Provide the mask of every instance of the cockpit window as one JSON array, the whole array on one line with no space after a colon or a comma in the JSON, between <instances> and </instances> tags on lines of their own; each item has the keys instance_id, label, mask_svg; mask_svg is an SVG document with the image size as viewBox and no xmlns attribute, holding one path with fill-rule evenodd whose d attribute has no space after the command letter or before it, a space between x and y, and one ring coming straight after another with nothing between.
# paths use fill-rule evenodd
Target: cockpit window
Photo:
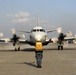
<instances>
[{"instance_id":1,"label":"cockpit window","mask_svg":"<svg viewBox=\"0 0 76 75\"><path fill-rule=\"evenodd\" d=\"M40 31L40 29L37 29L37 31Z\"/></svg>"},{"instance_id":2,"label":"cockpit window","mask_svg":"<svg viewBox=\"0 0 76 75\"><path fill-rule=\"evenodd\" d=\"M34 29L30 32L36 32L36 29Z\"/></svg>"},{"instance_id":3,"label":"cockpit window","mask_svg":"<svg viewBox=\"0 0 76 75\"><path fill-rule=\"evenodd\" d=\"M35 28L33 31L34 32L36 32Z\"/></svg>"},{"instance_id":4,"label":"cockpit window","mask_svg":"<svg viewBox=\"0 0 76 75\"><path fill-rule=\"evenodd\" d=\"M44 29L40 29L41 32L45 32L45 30Z\"/></svg>"},{"instance_id":5,"label":"cockpit window","mask_svg":"<svg viewBox=\"0 0 76 75\"><path fill-rule=\"evenodd\" d=\"M45 30L43 29L34 29L30 32L45 32Z\"/></svg>"}]
</instances>

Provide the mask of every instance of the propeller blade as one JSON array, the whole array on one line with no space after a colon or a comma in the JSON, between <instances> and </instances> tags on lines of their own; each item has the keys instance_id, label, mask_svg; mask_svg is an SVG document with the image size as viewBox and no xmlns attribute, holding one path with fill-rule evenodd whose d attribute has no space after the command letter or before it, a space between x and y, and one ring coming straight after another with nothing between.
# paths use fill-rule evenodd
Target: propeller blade
<instances>
[{"instance_id":1,"label":"propeller blade","mask_svg":"<svg viewBox=\"0 0 76 75\"><path fill-rule=\"evenodd\" d=\"M16 30L15 29L11 29L12 33L12 34L16 34Z\"/></svg>"},{"instance_id":2,"label":"propeller blade","mask_svg":"<svg viewBox=\"0 0 76 75\"><path fill-rule=\"evenodd\" d=\"M54 42L52 43L57 43L58 42L58 38L53 37L51 40Z\"/></svg>"},{"instance_id":3,"label":"propeller blade","mask_svg":"<svg viewBox=\"0 0 76 75\"><path fill-rule=\"evenodd\" d=\"M67 38L68 37L72 36L72 32L70 31L66 33Z\"/></svg>"},{"instance_id":4,"label":"propeller blade","mask_svg":"<svg viewBox=\"0 0 76 75\"><path fill-rule=\"evenodd\" d=\"M57 32L60 33L62 32L62 28L60 26L58 29L57 27Z\"/></svg>"},{"instance_id":5,"label":"propeller blade","mask_svg":"<svg viewBox=\"0 0 76 75\"><path fill-rule=\"evenodd\" d=\"M74 36L75 38L76 41L76 35Z\"/></svg>"},{"instance_id":6,"label":"propeller blade","mask_svg":"<svg viewBox=\"0 0 76 75\"><path fill-rule=\"evenodd\" d=\"M25 39L25 35L23 34L19 37Z\"/></svg>"},{"instance_id":7,"label":"propeller blade","mask_svg":"<svg viewBox=\"0 0 76 75\"><path fill-rule=\"evenodd\" d=\"M0 33L0 37L3 37L4 36L2 32Z\"/></svg>"}]
</instances>

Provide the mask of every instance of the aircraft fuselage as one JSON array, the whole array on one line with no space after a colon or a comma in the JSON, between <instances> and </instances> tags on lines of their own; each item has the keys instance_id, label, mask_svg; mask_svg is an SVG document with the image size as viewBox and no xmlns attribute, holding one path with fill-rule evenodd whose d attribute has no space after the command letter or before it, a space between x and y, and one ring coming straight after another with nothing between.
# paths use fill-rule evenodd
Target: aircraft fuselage
<instances>
[{"instance_id":1,"label":"aircraft fuselage","mask_svg":"<svg viewBox=\"0 0 76 75\"><path fill-rule=\"evenodd\" d=\"M34 43L38 42L45 43L47 42L48 38L47 39L47 34L43 28L39 26L35 27L31 30L30 35L30 41Z\"/></svg>"}]
</instances>

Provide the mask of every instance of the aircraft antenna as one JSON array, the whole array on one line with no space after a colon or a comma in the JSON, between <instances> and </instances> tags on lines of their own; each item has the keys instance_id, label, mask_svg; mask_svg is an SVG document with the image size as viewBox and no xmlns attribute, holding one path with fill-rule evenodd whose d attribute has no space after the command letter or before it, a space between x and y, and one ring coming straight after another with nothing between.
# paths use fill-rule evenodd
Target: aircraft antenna
<instances>
[{"instance_id":1,"label":"aircraft antenna","mask_svg":"<svg viewBox=\"0 0 76 75\"><path fill-rule=\"evenodd\" d=\"M39 17L37 17L37 26L39 26Z\"/></svg>"}]
</instances>

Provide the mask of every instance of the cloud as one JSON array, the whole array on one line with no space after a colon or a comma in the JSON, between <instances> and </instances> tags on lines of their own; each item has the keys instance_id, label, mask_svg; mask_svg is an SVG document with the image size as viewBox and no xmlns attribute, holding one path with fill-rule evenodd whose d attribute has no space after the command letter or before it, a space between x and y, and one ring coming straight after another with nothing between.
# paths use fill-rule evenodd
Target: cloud
<instances>
[{"instance_id":1,"label":"cloud","mask_svg":"<svg viewBox=\"0 0 76 75\"><path fill-rule=\"evenodd\" d=\"M11 21L13 23L24 23L37 24L37 20L39 23L39 24L43 24L46 23L45 20L44 20L39 17L35 17L31 16L29 12L16 12L18 13L7 14L7 16Z\"/></svg>"},{"instance_id":2,"label":"cloud","mask_svg":"<svg viewBox=\"0 0 76 75\"><path fill-rule=\"evenodd\" d=\"M29 20L29 18L19 18L15 19L12 19L12 22L15 23L19 23L28 22Z\"/></svg>"},{"instance_id":3,"label":"cloud","mask_svg":"<svg viewBox=\"0 0 76 75\"><path fill-rule=\"evenodd\" d=\"M20 12L14 15L16 18L23 17L27 17L31 15L27 12Z\"/></svg>"},{"instance_id":4,"label":"cloud","mask_svg":"<svg viewBox=\"0 0 76 75\"><path fill-rule=\"evenodd\" d=\"M28 12L17 12L19 13L9 14L6 16L11 17L18 18L23 17L29 17L30 15L30 13Z\"/></svg>"},{"instance_id":5,"label":"cloud","mask_svg":"<svg viewBox=\"0 0 76 75\"><path fill-rule=\"evenodd\" d=\"M8 13L7 17L10 17L12 22L15 23L21 23L28 22L29 21L30 13L28 12L17 12L19 13L9 14Z\"/></svg>"}]
</instances>

